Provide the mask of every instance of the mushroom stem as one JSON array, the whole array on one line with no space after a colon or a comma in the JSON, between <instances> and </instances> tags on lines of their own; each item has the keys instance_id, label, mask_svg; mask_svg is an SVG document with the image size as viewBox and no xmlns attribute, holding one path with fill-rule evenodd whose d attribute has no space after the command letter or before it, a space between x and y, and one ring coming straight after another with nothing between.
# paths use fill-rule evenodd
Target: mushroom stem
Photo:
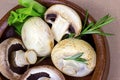
<instances>
[{"instance_id":1,"label":"mushroom stem","mask_svg":"<svg viewBox=\"0 0 120 80\"><path fill-rule=\"evenodd\" d=\"M20 50L13 52L14 56L14 61L16 65L17 66L22 67L26 65L32 64L36 64L35 63L37 60L37 55L35 51L31 50L29 50L25 52L21 50Z\"/></svg>"},{"instance_id":2,"label":"mushroom stem","mask_svg":"<svg viewBox=\"0 0 120 80\"><path fill-rule=\"evenodd\" d=\"M25 52L25 56L27 60L29 63L30 64L35 64L37 60L37 53L33 50L27 50L29 51Z\"/></svg>"},{"instance_id":3,"label":"mushroom stem","mask_svg":"<svg viewBox=\"0 0 120 80\"><path fill-rule=\"evenodd\" d=\"M52 27L52 31L54 35L56 41L58 42L62 39L63 35L65 35L68 31L67 30L69 26L69 22L63 18L59 15L58 16L58 17L54 23ZM59 31L60 30L62 31ZM59 35L59 36L58 37L58 35Z\"/></svg>"}]
</instances>

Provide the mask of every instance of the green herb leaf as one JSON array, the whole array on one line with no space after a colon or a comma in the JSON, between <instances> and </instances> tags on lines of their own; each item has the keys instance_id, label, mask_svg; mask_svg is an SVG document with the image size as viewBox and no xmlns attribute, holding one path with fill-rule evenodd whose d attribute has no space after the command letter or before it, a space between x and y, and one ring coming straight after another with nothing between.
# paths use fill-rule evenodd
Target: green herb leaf
<instances>
[{"instance_id":1,"label":"green herb leaf","mask_svg":"<svg viewBox=\"0 0 120 80\"><path fill-rule=\"evenodd\" d=\"M36 11L39 13L43 13L42 14L46 11L46 7L45 7L36 1L34 0L18 0L18 1L21 6L27 7L31 7Z\"/></svg>"},{"instance_id":2,"label":"green herb leaf","mask_svg":"<svg viewBox=\"0 0 120 80\"><path fill-rule=\"evenodd\" d=\"M16 10L17 13L24 14L30 16L42 16L34 10L33 11L32 7L27 7L29 8L21 8Z\"/></svg>"},{"instance_id":3,"label":"green herb leaf","mask_svg":"<svg viewBox=\"0 0 120 80\"><path fill-rule=\"evenodd\" d=\"M75 33L71 33L70 34L66 34L62 37L62 41L64 39L70 38L73 38L75 35Z\"/></svg>"},{"instance_id":4,"label":"green herb leaf","mask_svg":"<svg viewBox=\"0 0 120 80\"><path fill-rule=\"evenodd\" d=\"M49 56L44 56L42 57L37 61L35 65L37 65Z\"/></svg>"},{"instance_id":5,"label":"green herb leaf","mask_svg":"<svg viewBox=\"0 0 120 80\"><path fill-rule=\"evenodd\" d=\"M75 33L70 33L72 34L69 34L68 38L73 38L75 35Z\"/></svg>"},{"instance_id":6,"label":"green herb leaf","mask_svg":"<svg viewBox=\"0 0 120 80\"><path fill-rule=\"evenodd\" d=\"M17 23L13 25L18 27L14 27L15 31L18 35L21 35L21 31L22 29L23 23Z\"/></svg>"},{"instance_id":7,"label":"green herb leaf","mask_svg":"<svg viewBox=\"0 0 120 80\"><path fill-rule=\"evenodd\" d=\"M112 22L114 20L109 14L105 16L101 18L100 17L100 21L99 19L96 23L92 22L89 24L84 28L83 29L81 33L77 38L81 38L81 36L88 34L97 34L105 36L109 36L113 34L107 33L105 33L100 30L100 28ZM86 12L86 14L88 17L88 13L87 15L88 12ZM85 20L86 21L87 18L87 16ZM86 22L85 23L84 21L85 25L86 23Z\"/></svg>"},{"instance_id":8,"label":"green herb leaf","mask_svg":"<svg viewBox=\"0 0 120 80\"><path fill-rule=\"evenodd\" d=\"M85 34L85 32L81 35L90 34L97 34L105 36L110 36L114 34L106 33L105 33L99 30L92 30L94 31L88 30Z\"/></svg>"},{"instance_id":9,"label":"green herb leaf","mask_svg":"<svg viewBox=\"0 0 120 80\"><path fill-rule=\"evenodd\" d=\"M80 62L81 62L85 63L87 60L83 58L78 58L74 60Z\"/></svg>"},{"instance_id":10,"label":"green herb leaf","mask_svg":"<svg viewBox=\"0 0 120 80\"><path fill-rule=\"evenodd\" d=\"M66 60L75 60L76 61L85 63L87 60L83 58L80 57L84 54L83 53L79 53L77 54L76 54L72 56L65 58L63 59Z\"/></svg>"},{"instance_id":11,"label":"green herb leaf","mask_svg":"<svg viewBox=\"0 0 120 80\"><path fill-rule=\"evenodd\" d=\"M11 11L10 14L9 18L8 19L8 23L11 27L11 25L14 26L15 30L15 32L17 32L20 36L21 34L21 32L22 26L26 20L30 17L35 17L36 16L43 17L44 13L46 10L46 8L36 1L34 0L19 0L19 4L22 6L24 6L24 8L20 8L15 11Z\"/></svg>"},{"instance_id":12,"label":"green herb leaf","mask_svg":"<svg viewBox=\"0 0 120 80\"><path fill-rule=\"evenodd\" d=\"M110 23L114 20L109 14L99 19L96 23L92 22L87 25L88 18L89 14L88 16L88 10L86 10L86 13L84 22L82 30L80 34L81 35L76 36L75 38L79 39L83 36L87 34L96 34L106 36L110 36L114 34L106 33L103 32L99 29L106 25ZM75 37L71 35L73 35L73 33L68 35L71 36L67 38ZM75 36L75 33L74 34Z\"/></svg>"}]
</instances>

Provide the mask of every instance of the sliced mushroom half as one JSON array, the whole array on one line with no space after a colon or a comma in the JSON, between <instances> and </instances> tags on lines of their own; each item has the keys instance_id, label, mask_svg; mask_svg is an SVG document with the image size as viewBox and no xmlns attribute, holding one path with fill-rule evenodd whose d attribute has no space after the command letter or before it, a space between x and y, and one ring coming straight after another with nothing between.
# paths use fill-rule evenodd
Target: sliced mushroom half
<instances>
[{"instance_id":1,"label":"sliced mushroom half","mask_svg":"<svg viewBox=\"0 0 120 80\"><path fill-rule=\"evenodd\" d=\"M24 67L26 65L35 64L37 60L37 53L33 50L28 50L25 52L22 50L17 50L19 51L14 51L12 54L12 59L13 61L12 62L14 66L19 67Z\"/></svg>"},{"instance_id":2,"label":"sliced mushroom half","mask_svg":"<svg viewBox=\"0 0 120 80\"><path fill-rule=\"evenodd\" d=\"M85 41L76 39L67 39L60 41L53 49L51 55L52 61L55 66L61 71L66 74L70 76L78 77L82 77L87 75L91 73L94 69L96 64L96 54L94 50L91 46L90 44Z\"/></svg>"},{"instance_id":3,"label":"sliced mushroom half","mask_svg":"<svg viewBox=\"0 0 120 80\"><path fill-rule=\"evenodd\" d=\"M7 39L0 44L0 63L1 61L0 66L0 72L7 78L11 80L18 80L21 75L22 74L26 71L27 67L26 66L22 67L15 67L13 63L12 65L13 60L12 57L14 51L21 50L25 51L25 48L21 40L14 38L10 38L8 39Z\"/></svg>"},{"instance_id":4,"label":"sliced mushroom half","mask_svg":"<svg viewBox=\"0 0 120 80\"><path fill-rule=\"evenodd\" d=\"M54 5L49 8L48 9L45 13L45 17L44 17L46 22L49 22L47 23L52 24L52 29L51 29L54 35L56 41L59 42L62 38L64 35L72 33L75 33L75 36L79 35L81 31L82 27L81 20L79 16L76 11L69 7L65 5L60 4L56 4Z\"/></svg>"},{"instance_id":5,"label":"sliced mushroom half","mask_svg":"<svg viewBox=\"0 0 120 80\"><path fill-rule=\"evenodd\" d=\"M34 67L25 72L25 75L24 73L20 79L21 80L65 80L65 79L61 72L59 71L55 68L51 66L47 65L42 65L44 66L40 66Z\"/></svg>"},{"instance_id":6,"label":"sliced mushroom half","mask_svg":"<svg viewBox=\"0 0 120 80\"><path fill-rule=\"evenodd\" d=\"M49 27L46 22L45 22L39 17L33 17L29 19L28 19L23 26L22 31L22 38L23 42L26 47L26 48L31 50L31 49L36 51L38 56L46 56L50 54L52 49L54 45L54 40L53 35Z\"/></svg>"}]
</instances>

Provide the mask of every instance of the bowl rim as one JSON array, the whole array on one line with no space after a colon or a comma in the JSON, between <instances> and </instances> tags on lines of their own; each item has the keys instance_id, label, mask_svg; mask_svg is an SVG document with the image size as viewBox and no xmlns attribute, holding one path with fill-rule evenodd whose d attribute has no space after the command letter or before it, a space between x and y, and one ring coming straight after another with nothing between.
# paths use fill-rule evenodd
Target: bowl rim
<instances>
[{"instance_id":1,"label":"bowl rim","mask_svg":"<svg viewBox=\"0 0 120 80\"><path fill-rule=\"evenodd\" d=\"M96 67L93 73L93 75L91 79L92 80L107 80L108 72L109 74L110 59L109 48L107 40L105 36L101 36L96 34L93 34L92 36L95 44L97 56ZM72 2L65 0L36 0L39 2L44 5L47 4L48 4L48 6L55 4L64 4L68 6L73 8L74 10L78 12L78 14L80 13L85 16L85 10L81 7ZM21 6L18 5L16 6L10 10L1 18L0 23L0 27L4 25L2 24L6 24L3 26L7 26L8 25L7 22L6 22L9 16L11 10L15 10ZM92 22L91 21L95 22L95 19L89 14L88 22ZM3 34L0 34L0 38L1 36Z\"/></svg>"}]
</instances>

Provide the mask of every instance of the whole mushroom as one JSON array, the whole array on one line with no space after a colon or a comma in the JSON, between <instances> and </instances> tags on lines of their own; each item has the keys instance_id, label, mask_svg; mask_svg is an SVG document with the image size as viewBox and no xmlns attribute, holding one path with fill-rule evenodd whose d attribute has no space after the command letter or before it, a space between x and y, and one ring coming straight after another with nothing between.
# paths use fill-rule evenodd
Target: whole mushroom
<instances>
[{"instance_id":1,"label":"whole mushroom","mask_svg":"<svg viewBox=\"0 0 120 80\"><path fill-rule=\"evenodd\" d=\"M31 50L31 49L35 51L39 57L42 56L46 56L50 54L52 49L54 45L54 40L53 35L49 27L46 22L45 22L39 17L31 17L31 18L27 20L24 24L22 28L22 36L21 34L23 42L26 48Z\"/></svg>"},{"instance_id":2,"label":"whole mushroom","mask_svg":"<svg viewBox=\"0 0 120 80\"><path fill-rule=\"evenodd\" d=\"M83 40L73 39L75 38L68 38L70 39L66 39L59 42L53 49L51 55L52 61L55 66L61 71L67 75L75 77L81 77L85 76L89 74L94 70L96 63L96 54L94 50L90 44Z\"/></svg>"},{"instance_id":3,"label":"whole mushroom","mask_svg":"<svg viewBox=\"0 0 120 80\"><path fill-rule=\"evenodd\" d=\"M14 63L13 64L14 61L13 56L15 51L20 51L18 50L25 51L25 48L21 40L16 38L9 38L5 40L0 44L0 63L1 61L0 66L0 71L2 74L3 75L7 78L11 80L18 80L20 78L21 74L23 74L27 68L26 66L22 67L17 66L19 67L14 66ZM21 54L18 54L19 58L17 58L17 60L15 62L20 62L18 61L22 58L19 56Z\"/></svg>"},{"instance_id":4,"label":"whole mushroom","mask_svg":"<svg viewBox=\"0 0 120 80\"><path fill-rule=\"evenodd\" d=\"M61 72L59 71L55 68L51 66L47 65L44 65L40 66L34 67L25 72L21 77L20 80L65 80L65 79Z\"/></svg>"},{"instance_id":5,"label":"whole mushroom","mask_svg":"<svg viewBox=\"0 0 120 80\"><path fill-rule=\"evenodd\" d=\"M52 24L52 28L51 29L54 35L55 40L58 42L64 37L62 36L64 36L71 33L75 33L75 36L79 35L81 31L82 27L81 19L80 18L76 11L69 7L65 5L61 4L56 4L47 9L46 13L45 11L45 16L44 18L47 23Z\"/></svg>"}]
</instances>

